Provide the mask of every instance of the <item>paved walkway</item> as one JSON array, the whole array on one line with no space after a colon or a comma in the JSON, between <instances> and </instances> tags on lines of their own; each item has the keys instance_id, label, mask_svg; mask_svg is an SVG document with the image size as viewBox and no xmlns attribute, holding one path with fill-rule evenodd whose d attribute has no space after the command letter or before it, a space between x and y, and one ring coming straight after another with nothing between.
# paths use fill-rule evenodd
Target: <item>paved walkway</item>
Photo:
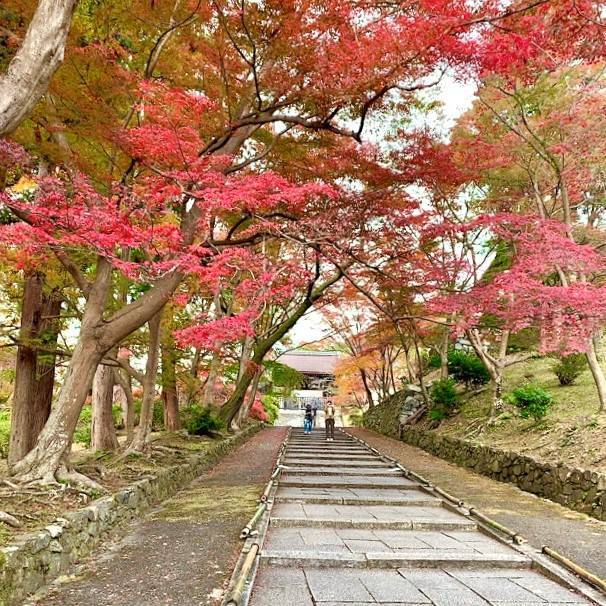
<instances>
[{"instance_id":1,"label":"paved walkway","mask_svg":"<svg viewBox=\"0 0 606 606\"><path fill-rule=\"evenodd\" d=\"M546 544L599 576L606 579L606 523L573 511L560 505L525 492L512 485L491 479L445 461L420 449L365 429L348 428L348 432L361 438L379 450L465 502L526 537L532 545L539 548Z\"/></svg>"},{"instance_id":2,"label":"paved walkway","mask_svg":"<svg viewBox=\"0 0 606 606\"><path fill-rule=\"evenodd\" d=\"M239 533L256 508L258 498L273 469L278 451L286 436L287 428L272 428L261 431L189 486L141 521L131 526L123 539L107 551L92 558L79 574L51 589L49 595L34 603L45 606L157 606L161 605L190 606L215 605L221 602L224 585L230 576L241 548Z\"/></svg>"},{"instance_id":3,"label":"paved walkway","mask_svg":"<svg viewBox=\"0 0 606 606\"><path fill-rule=\"evenodd\" d=\"M473 606L587 605L591 602L531 569L531 560L524 552L479 531L473 520L449 508L354 440L338 431L334 442L327 443L320 429L307 436L295 428L291 435L283 463L287 467L281 477L271 510L269 531L264 541L250 606L346 606L396 605Z\"/></svg>"}]
</instances>

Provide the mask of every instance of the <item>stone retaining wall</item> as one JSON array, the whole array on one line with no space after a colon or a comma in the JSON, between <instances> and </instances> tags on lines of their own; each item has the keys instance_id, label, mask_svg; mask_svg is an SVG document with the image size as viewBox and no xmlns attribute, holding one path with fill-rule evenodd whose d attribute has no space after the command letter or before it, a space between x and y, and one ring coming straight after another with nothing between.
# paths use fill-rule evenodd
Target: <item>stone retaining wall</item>
<instances>
[{"instance_id":1,"label":"stone retaining wall","mask_svg":"<svg viewBox=\"0 0 606 606\"><path fill-rule=\"evenodd\" d=\"M503 450L442 435L435 432L425 431L412 427L403 427L402 440L411 445L419 447L436 456L497 480L512 483L525 490L601 520L606 520L606 474L588 470L547 463L519 453Z\"/></svg>"},{"instance_id":2,"label":"stone retaining wall","mask_svg":"<svg viewBox=\"0 0 606 606\"><path fill-rule=\"evenodd\" d=\"M138 481L112 495L95 500L86 507L66 514L41 530L21 535L15 543L0 549L0 606L12 606L19 603L28 595L67 571L69 567L91 553L95 547L120 525L138 517L153 505L169 497L201 474L206 468L259 430L261 425L255 423L237 435L221 441L202 454L192 455L187 462L162 470L154 477Z\"/></svg>"}]
</instances>

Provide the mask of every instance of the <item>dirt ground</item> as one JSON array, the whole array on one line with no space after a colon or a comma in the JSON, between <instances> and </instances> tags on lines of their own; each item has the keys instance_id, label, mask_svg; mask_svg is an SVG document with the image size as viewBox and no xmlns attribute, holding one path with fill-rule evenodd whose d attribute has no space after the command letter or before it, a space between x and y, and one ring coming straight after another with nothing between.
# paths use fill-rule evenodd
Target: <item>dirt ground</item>
<instances>
[{"instance_id":1,"label":"dirt ground","mask_svg":"<svg viewBox=\"0 0 606 606\"><path fill-rule=\"evenodd\" d=\"M0 509L16 517L23 525L18 528L12 528L4 524L0 524L0 547L14 541L20 533L35 530L48 524L63 513L80 508L106 493L114 492L136 481L156 473L159 469L179 465L194 453L203 453L224 436L218 435L214 438L193 436L182 434L159 433L151 435L153 440L149 451L143 455L133 454L124 459L120 453L92 452L85 450L79 450L72 454L76 470L94 480L103 487L103 491L89 490L84 491L78 487L65 484L53 486L27 486L15 485L6 472L6 460L0 460Z\"/></svg>"},{"instance_id":2,"label":"dirt ground","mask_svg":"<svg viewBox=\"0 0 606 606\"><path fill-rule=\"evenodd\" d=\"M532 546L539 549L545 544L606 580L606 523L573 511L547 500L525 492L512 485L496 481L450 463L429 454L422 450L365 429L350 428L346 431L361 438L385 454L397 460L404 466L419 474L456 497L463 499L468 506L475 506L483 513L514 530L526 538Z\"/></svg>"},{"instance_id":3,"label":"dirt ground","mask_svg":"<svg viewBox=\"0 0 606 606\"><path fill-rule=\"evenodd\" d=\"M223 596L223 590L230 576L241 548L239 533L256 508L256 502L272 471L279 448L287 433L287 428L272 428L262 430L182 491L126 530L122 539L91 558L72 575L61 579L53 585L46 595L28 603L40 606L142 606L161 605L198 606L219 604Z\"/></svg>"}]
</instances>

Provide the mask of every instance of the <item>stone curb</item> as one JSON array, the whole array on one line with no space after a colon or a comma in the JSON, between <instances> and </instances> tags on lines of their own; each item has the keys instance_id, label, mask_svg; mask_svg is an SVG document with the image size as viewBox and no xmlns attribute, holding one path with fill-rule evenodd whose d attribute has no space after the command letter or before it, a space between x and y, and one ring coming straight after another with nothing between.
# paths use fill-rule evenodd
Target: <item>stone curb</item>
<instances>
[{"instance_id":1,"label":"stone curb","mask_svg":"<svg viewBox=\"0 0 606 606\"><path fill-rule=\"evenodd\" d=\"M203 454L192 455L186 462L160 471L156 476L137 481L113 494L97 499L84 508L69 512L53 521L43 529L21 535L16 542L0 549L0 606L16 606L29 595L67 571L70 567L92 552L97 545L107 538L111 531L136 518L156 504L168 498L192 481L211 465L262 428L262 424L254 424L238 434L225 439L213 446Z\"/></svg>"}]
</instances>

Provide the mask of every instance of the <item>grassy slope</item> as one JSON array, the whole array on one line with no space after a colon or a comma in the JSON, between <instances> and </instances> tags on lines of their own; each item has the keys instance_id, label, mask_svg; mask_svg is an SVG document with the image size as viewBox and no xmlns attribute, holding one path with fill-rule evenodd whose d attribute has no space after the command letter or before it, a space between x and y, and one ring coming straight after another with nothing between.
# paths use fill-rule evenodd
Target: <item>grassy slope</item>
<instances>
[{"instance_id":1,"label":"grassy slope","mask_svg":"<svg viewBox=\"0 0 606 606\"><path fill-rule=\"evenodd\" d=\"M555 402L546 418L538 424L534 420L520 418L515 412L510 417L499 421L496 426L486 428L485 423L489 410L491 394L489 389L467 399L461 407L460 413L442 423L437 431L453 436L461 437L503 448L516 450L541 459L587 468L606 470L606 414L597 415L598 404L595 386L588 369L581 375L573 386L561 387L551 369L554 361L547 359L537 359L511 367L506 371L505 390L509 391L523 384L532 383L542 386L553 394Z\"/></svg>"}]
</instances>

